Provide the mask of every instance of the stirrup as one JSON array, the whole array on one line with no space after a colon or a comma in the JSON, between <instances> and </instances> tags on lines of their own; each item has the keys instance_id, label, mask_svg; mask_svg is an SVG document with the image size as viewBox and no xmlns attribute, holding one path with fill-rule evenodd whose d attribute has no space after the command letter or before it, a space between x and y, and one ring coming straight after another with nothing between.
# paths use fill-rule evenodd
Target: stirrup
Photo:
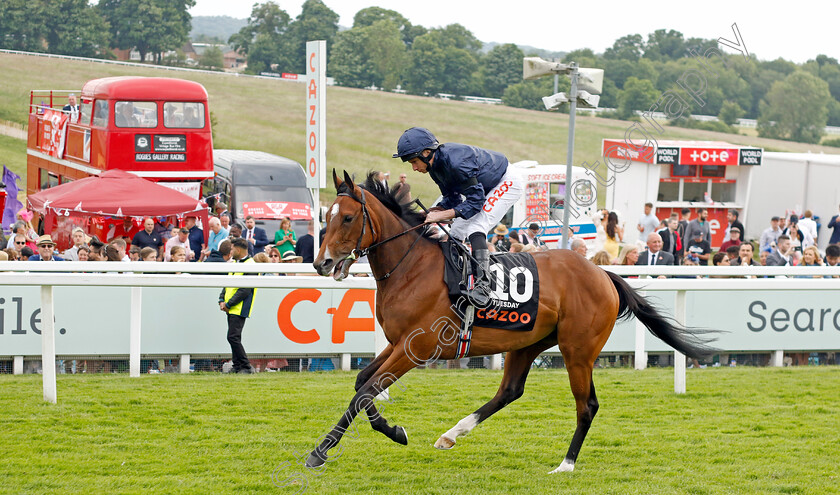
<instances>
[{"instance_id":1,"label":"stirrup","mask_svg":"<svg viewBox=\"0 0 840 495\"><path fill-rule=\"evenodd\" d=\"M485 308L491 303L491 289L488 281L484 280L479 281L476 281L475 285L472 289L468 291L467 296L468 299L473 306L480 308Z\"/></svg>"}]
</instances>

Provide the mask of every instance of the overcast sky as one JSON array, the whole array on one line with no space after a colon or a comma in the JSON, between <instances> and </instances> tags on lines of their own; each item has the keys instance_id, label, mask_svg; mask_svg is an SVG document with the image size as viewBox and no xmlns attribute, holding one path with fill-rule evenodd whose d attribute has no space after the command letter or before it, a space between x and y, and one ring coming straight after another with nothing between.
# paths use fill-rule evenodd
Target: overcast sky
<instances>
[{"instance_id":1,"label":"overcast sky","mask_svg":"<svg viewBox=\"0 0 840 495\"><path fill-rule=\"evenodd\" d=\"M413 23L428 27L437 27L455 23L463 25L483 42L515 43L555 51L567 51L585 47L601 53L622 35L639 33L645 37L656 29L674 29L689 37L716 39L723 37L734 41L731 25L737 23L747 49L761 60L770 60L780 57L799 63L812 59L821 53L840 59L840 46L836 34L840 8L835 1L819 0L777 4L771 2L706 0L701 2L680 2L661 0L623 1L612 0L571 2L560 0L498 0L486 2L447 0L324 0L325 4L340 15L339 25L351 28L354 14L365 7L377 6L399 12ZM189 11L193 16L226 15L239 18L248 18L253 3L246 1L216 0L196 0L196 6ZM278 5L294 18L299 14L303 0L277 0Z\"/></svg>"}]
</instances>

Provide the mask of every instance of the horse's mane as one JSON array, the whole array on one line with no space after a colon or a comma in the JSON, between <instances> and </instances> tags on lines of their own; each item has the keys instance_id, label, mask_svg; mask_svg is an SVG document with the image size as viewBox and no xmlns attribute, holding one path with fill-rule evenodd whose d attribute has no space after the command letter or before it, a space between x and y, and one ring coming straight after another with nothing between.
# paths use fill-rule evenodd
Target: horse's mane
<instances>
[{"instance_id":1,"label":"horse's mane","mask_svg":"<svg viewBox=\"0 0 840 495\"><path fill-rule=\"evenodd\" d=\"M412 227L416 226L425 222L425 214L417 209L412 202L404 204L400 204L395 194L388 190L382 183L377 180L377 172L372 171L367 173L366 181L358 186L371 194L399 218L403 220ZM337 193L344 193L349 195L358 201L362 201L345 182L339 186Z\"/></svg>"}]
</instances>

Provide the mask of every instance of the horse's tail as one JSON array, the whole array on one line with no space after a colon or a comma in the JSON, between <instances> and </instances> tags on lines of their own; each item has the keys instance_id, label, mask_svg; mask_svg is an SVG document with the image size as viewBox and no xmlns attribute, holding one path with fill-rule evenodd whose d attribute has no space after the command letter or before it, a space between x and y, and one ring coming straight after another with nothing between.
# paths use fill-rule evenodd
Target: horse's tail
<instances>
[{"instance_id":1,"label":"horse's tail","mask_svg":"<svg viewBox=\"0 0 840 495\"><path fill-rule=\"evenodd\" d=\"M692 328L687 328L676 322L673 318L660 315L656 308L636 292L624 279L612 272L607 272L619 295L619 307L618 318L627 318L632 314L647 327L649 331L661 340L687 356L694 358L701 358L711 356L719 351L708 344L715 339L706 336L716 332L711 330Z\"/></svg>"}]
</instances>

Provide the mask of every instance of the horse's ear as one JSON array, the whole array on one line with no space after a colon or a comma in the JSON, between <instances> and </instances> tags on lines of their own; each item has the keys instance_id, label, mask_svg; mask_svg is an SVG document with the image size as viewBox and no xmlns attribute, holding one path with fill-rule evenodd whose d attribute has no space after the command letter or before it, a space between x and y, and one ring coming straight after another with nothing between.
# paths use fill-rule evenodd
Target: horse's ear
<instances>
[{"instance_id":1,"label":"horse's ear","mask_svg":"<svg viewBox=\"0 0 840 495\"><path fill-rule=\"evenodd\" d=\"M346 170L344 172L345 183L346 182L351 191L355 189L355 184L354 184L352 179Z\"/></svg>"},{"instance_id":2,"label":"horse's ear","mask_svg":"<svg viewBox=\"0 0 840 495\"><path fill-rule=\"evenodd\" d=\"M335 187L337 189L340 187L341 183L342 183L337 174L335 168L333 168L332 173L334 181Z\"/></svg>"}]
</instances>

